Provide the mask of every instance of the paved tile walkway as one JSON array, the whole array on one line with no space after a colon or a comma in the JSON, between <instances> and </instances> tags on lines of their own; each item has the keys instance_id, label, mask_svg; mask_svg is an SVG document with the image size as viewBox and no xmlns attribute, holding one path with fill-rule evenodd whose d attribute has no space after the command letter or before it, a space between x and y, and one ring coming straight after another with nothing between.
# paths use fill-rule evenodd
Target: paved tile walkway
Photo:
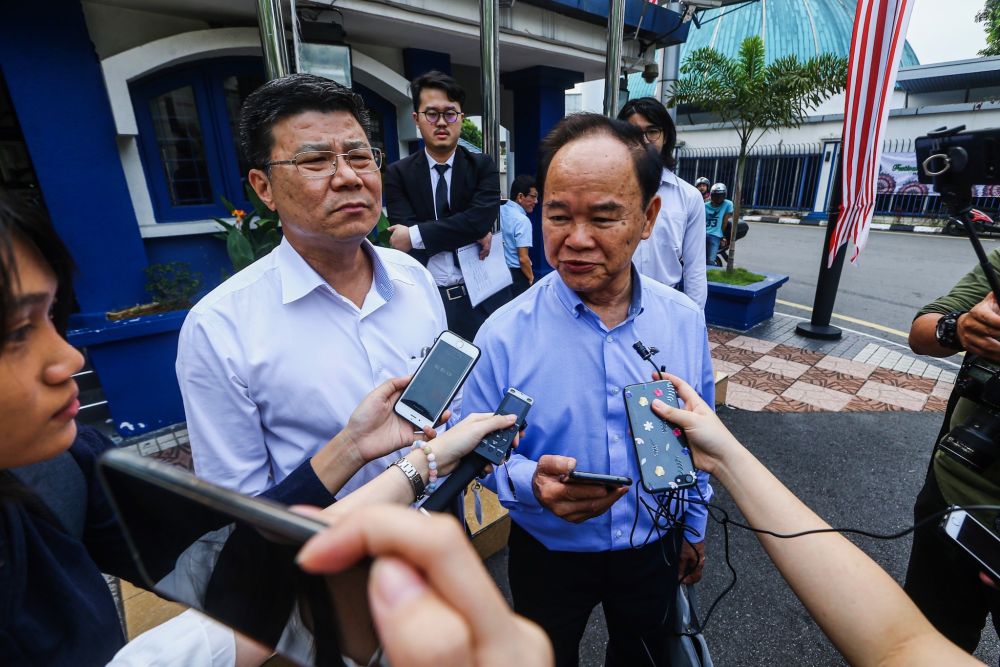
<instances>
[{"instance_id":1,"label":"paved tile walkway","mask_svg":"<svg viewBox=\"0 0 1000 667\"><path fill-rule=\"evenodd\" d=\"M847 330L839 341L819 341L798 336L794 330L800 319L791 316L777 315L770 320L744 333L717 328L710 329L709 336L715 370L730 375L726 403L732 407L751 411L796 412L944 411L959 367L953 362L916 356L902 345Z\"/></svg>"}]
</instances>

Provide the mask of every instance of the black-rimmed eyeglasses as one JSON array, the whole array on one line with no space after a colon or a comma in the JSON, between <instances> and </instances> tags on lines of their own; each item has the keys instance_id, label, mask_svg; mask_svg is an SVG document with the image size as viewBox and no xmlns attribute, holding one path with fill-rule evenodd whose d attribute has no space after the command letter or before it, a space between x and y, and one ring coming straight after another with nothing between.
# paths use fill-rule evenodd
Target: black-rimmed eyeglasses
<instances>
[{"instance_id":1,"label":"black-rimmed eyeglasses","mask_svg":"<svg viewBox=\"0 0 1000 667\"><path fill-rule=\"evenodd\" d=\"M265 163L265 167L269 168L276 165L294 165L300 174L307 179L317 179L331 176L336 173L338 165L338 158L343 157L352 170L357 173L366 173L379 171L382 163L382 153L380 149L374 148L357 148L344 153L336 153L332 151L307 151L296 154L292 159L271 161Z\"/></svg>"},{"instance_id":2,"label":"black-rimmed eyeglasses","mask_svg":"<svg viewBox=\"0 0 1000 667\"><path fill-rule=\"evenodd\" d=\"M663 130L658 127L651 126L642 131L645 139L649 143L653 143L660 139L663 134Z\"/></svg>"},{"instance_id":3,"label":"black-rimmed eyeglasses","mask_svg":"<svg viewBox=\"0 0 1000 667\"><path fill-rule=\"evenodd\" d=\"M456 122L462 114L461 112L451 109L441 112L435 109L429 109L421 112L429 123L436 124L442 116L448 124L452 124Z\"/></svg>"}]
</instances>

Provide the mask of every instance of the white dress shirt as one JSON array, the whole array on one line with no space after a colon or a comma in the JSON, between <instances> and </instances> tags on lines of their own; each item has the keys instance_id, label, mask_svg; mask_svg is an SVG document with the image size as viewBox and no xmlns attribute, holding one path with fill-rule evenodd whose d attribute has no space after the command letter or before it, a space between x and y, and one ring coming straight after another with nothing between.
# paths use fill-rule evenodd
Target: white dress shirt
<instances>
[{"instance_id":1,"label":"white dress shirt","mask_svg":"<svg viewBox=\"0 0 1000 667\"><path fill-rule=\"evenodd\" d=\"M706 229L704 201L700 191L664 167L658 192L663 202L650 238L640 242L633 259L639 272L669 286L677 286L683 278L683 292L703 310L707 299L706 258Z\"/></svg>"},{"instance_id":2,"label":"white dress shirt","mask_svg":"<svg viewBox=\"0 0 1000 667\"><path fill-rule=\"evenodd\" d=\"M271 253L235 275L203 298L189 313L181 330L176 368L183 397L195 469L198 476L242 493L258 494L277 484L312 456L345 425L356 406L377 385L392 377L408 375L419 365L421 353L447 325L440 296L428 272L410 256L392 249L376 248L366 241L362 246L372 260L374 271L372 285L360 309L335 291L285 240ZM400 453L394 453L366 465L343 488L339 495L349 492L381 473Z\"/></svg>"},{"instance_id":3,"label":"white dress shirt","mask_svg":"<svg viewBox=\"0 0 1000 667\"><path fill-rule=\"evenodd\" d=\"M464 278L452 252L438 252L429 257L427 267L434 279L437 286L446 287L464 283ZM450 205L452 176L454 169L455 152L443 163L438 162L425 150L430 175L431 189L431 201L436 203L436 189L441 176L434 167L438 164L448 164L450 168L445 172L444 176L447 187L448 199ZM418 225L412 225L409 229L411 244L416 249L425 249ZM435 205L435 219L437 219L436 204Z\"/></svg>"}]
</instances>

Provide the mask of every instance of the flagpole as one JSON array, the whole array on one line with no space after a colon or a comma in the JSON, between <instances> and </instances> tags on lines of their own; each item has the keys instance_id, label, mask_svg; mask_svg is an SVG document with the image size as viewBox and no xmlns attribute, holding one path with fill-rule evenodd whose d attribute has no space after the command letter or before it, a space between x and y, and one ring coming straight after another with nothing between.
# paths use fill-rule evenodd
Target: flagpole
<instances>
[{"instance_id":1,"label":"flagpole","mask_svg":"<svg viewBox=\"0 0 1000 667\"><path fill-rule=\"evenodd\" d=\"M847 249L847 243L840 246L835 250L837 254L831 266L829 256L832 240L839 221L842 193L843 171L846 167L843 160L843 140L837 154L837 160L828 208L828 220L812 312L811 321L798 323L795 333L805 337L824 340L836 340L841 338L843 330L830 324L835 300Z\"/></svg>"}]
</instances>

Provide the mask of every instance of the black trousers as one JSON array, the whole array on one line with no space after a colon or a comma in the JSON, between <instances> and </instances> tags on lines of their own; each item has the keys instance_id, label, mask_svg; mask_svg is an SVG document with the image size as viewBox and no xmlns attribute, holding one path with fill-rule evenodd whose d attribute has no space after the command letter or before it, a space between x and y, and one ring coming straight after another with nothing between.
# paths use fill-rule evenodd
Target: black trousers
<instances>
[{"instance_id":1,"label":"black trousers","mask_svg":"<svg viewBox=\"0 0 1000 667\"><path fill-rule=\"evenodd\" d=\"M443 303L449 329L466 340L473 341L479 329L492 312L511 299L508 287L491 296L474 308L469 298L468 293L464 285L458 285L450 287L438 287Z\"/></svg>"},{"instance_id":2,"label":"black trousers","mask_svg":"<svg viewBox=\"0 0 1000 667\"><path fill-rule=\"evenodd\" d=\"M611 666L645 667L669 664L666 652L666 640L676 596L677 580L677 559L681 530L673 529L661 540L637 549L587 553L550 551L512 521L509 548L508 571L515 611L539 624L547 633L554 646L557 667L578 666L579 646L589 617L596 604L602 604L609 633L605 664Z\"/></svg>"},{"instance_id":3,"label":"black trousers","mask_svg":"<svg viewBox=\"0 0 1000 667\"><path fill-rule=\"evenodd\" d=\"M904 587L906 592L939 632L971 654L979 644L987 615L992 612L994 627L1000 634L1000 592L988 587L980 581L978 574L980 569L972 559L940 531L936 521L915 531ZM914 521L918 522L935 512L945 509L948 505L942 496L933 471L931 468L914 506Z\"/></svg>"},{"instance_id":4,"label":"black trousers","mask_svg":"<svg viewBox=\"0 0 1000 667\"><path fill-rule=\"evenodd\" d=\"M513 283L510 288L512 294L512 298L518 296L527 290L530 286L527 278L520 268L509 268L513 281Z\"/></svg>"}]
</instances>

